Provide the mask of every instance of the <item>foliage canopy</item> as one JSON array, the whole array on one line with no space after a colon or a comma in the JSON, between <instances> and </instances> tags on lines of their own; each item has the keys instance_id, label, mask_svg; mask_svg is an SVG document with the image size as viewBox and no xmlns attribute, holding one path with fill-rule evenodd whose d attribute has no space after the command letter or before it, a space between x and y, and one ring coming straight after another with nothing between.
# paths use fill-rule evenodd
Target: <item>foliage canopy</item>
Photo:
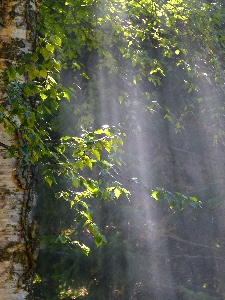
<instances>
[{"instance_id":1,"label":"foliage canopy","mask_svg":"<svg viewBox=\"0 0 225 300\"><path fill-rule=\"evenodd\" d=\"M7 90L4 105L0 107L0 118L9 134L15 134L19 137L14 145L7 147L11 155L24 163L38 164L43 177L54 192L57 198L65 200L69 207L75 210L75 221L79 221L95 238L95 243L98 247L106 240L93 219L93 199L105 200L109 198L115 200L124 195L128 197L129 193L120 182L126 183L123 177L123 166L128 164L132 171L139 168L137 158L128 156L124 164L121 146L129 144L129 137L120 132L132 131L135 135L150 131L150 122L146 124L138 119L138 111L145 111L146 115L153 115L159 128L164 121L169 122L173 129L179 134L190 120L190 115L196 113L199 103L205 107L201 111L206 117L210 116L209 136L216 142L220 140L224 142L224 129L213 125L222 123L224 106L216 105L211 92L207 97L201 88L205 83L221 100L224 96L224 21L225 13L224 4L217 1L177 0L146 1L126 0L92 0L60 1L45 0L41 2L38 23L38 41L36 51L25 55L22 60L4 71L4 80ZM164 200L172 208L183 209L186 204L195 208L199 207L201 203L196 197L183 195L174 187L170 191L170 185L159 180L160 184L156 188L148 186L143 178L130 180L128 186L137 181L139 191L144 188L155 200ZM100 104L98 87L103 89L109 97L106 102L115 101L123 122L116 128L110 119L106 126L98 118ZM58 238L62 245L53 246L56 238L47 237L49 245L61 253L64 245L79 245L86 255L90 249L80 241L76 226L62 227L57 228ZM57 111L62 109L71 119L70 108L75 111L76 123L75 128L64 128ZM123 240L119 232L109 238L112 248ZM60 294L62 299L68 297L67 286L62 288ZM131 211L125 223L130 224L133 216ZM193 292L180 288L186 297ZM171 86L168 78L173 78L177 86ZM178 91L175 100L173 90ZM99 74L108 80L99 79ZM67 266L68 261L65 257L64 261ZM111 214L109 221L115 217ZM25 75L26 81L20 78ZM98 117L93 118L92 112ZM81 132L80 125L84 126ZM56 274L57 280L62 283Z\"/></svg>"},{"instance_id":2,"label":"foliage canopy","mask_svg":"<svg viewBox=\"0 0 225 300\"><path fill-rule=\"evenodd\" d=\"M152 1L77 1L60 1L54 2L46 0L40 5L39 28L40 36L35 53L29 53L15 66L10 67L4 71L4 81L7 88L7 95L4 100L5 105L1 107L1 118L10 134L16 132L20 137L15 145L8 147L10 154L32 164L38 162L45 164L45 180L51 185L58 176L64 175L77 188L84 187L84 192L78 192L74 199L79 202L84 197L97 196L101 194L104 199L108 196L117 198L122 193L128 195L125 189L115 184L102 190L96 180L86 179L77 172L86 166L92 169L92 165L100 167L102 174L110 171L112 167L109 161L100 159L100 152L104 149L108 152L117 150L118 144L122 144L121 134L116 132L114 128L105 128L84 133L83 137L63 137L57 141L51 141L51 124L44 122L48 115L52 115L54 111L58 109L60 99L69 99L77 92L73 87L64 87L60 82L60 73L64 69L71 69L85 79L93 78L90 67L86 73L84 60L93 60L92 64L94 68L107 70L108 74L116 74L123 84L119 91L118 98L120 103L126 102L130 96L127 87L139 86L138 93L145 97L150 98L149 92L142 89L142 82L147 80L155 85L160 85L168 67L169 59L173 59L177 67L182 66L188 74L189 78L186 82L190 90L199 88L191 83L192 74L195 69L198 77L202 77L211 84L216 81L216 89L223 89L223 74L220 64L220 57L223 53L223 37L221 33L222 20L224 15L221 4L217 3L209 4L196 1L163 1L159 3ZM180 121L176 122L170 113L169 108L163 105L158 106L166 112L164 116L173 122L178 130L181 126ZM171 199L167 192L161 193L157 190L152 190L153 196L157 201L159 195L166 199ZM149 111L153 111L157 103L153 99L148 106ZM61 192L61 196L68 201L69 192ZM205 24L205 14L209 17L210 24ZM21 78L25 74L28 79L25 83ZM89 221L85 224L91 224L91 215L89 211ZM196 198L190 198L191 203L196 203ZM11 106L10 110L6 110L7 104ZM203 23L194 21L200 19Z\"/></svg>"}]
</instances>

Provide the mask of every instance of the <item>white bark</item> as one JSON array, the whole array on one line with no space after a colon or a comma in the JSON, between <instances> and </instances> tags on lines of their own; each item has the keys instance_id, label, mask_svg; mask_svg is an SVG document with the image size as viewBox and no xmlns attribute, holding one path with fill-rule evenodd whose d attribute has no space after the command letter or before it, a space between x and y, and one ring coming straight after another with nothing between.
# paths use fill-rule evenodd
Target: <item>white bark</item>
<instances>
[{"instance_id":1,"label":"white bark","mask_svg":"<svg viewBox=\"0 0 225 300\"><path fill-rule=\"evenodd\" d=\"M29 239L27 232L27 228L31 226L31 221L23 218L28 216L24 212L24 206L27 202L29 197L33 199L28 186L21 188L19 181L15 174L17 166L17 160L8 158L6 148L0 146L0 300L19 300L26 299L31 278L31 270L33 266L31 246L27 244ZM0 71L14 62L26 52L32 50L34 44L35 28L35 2L32 0L19 0L15 1L1 0L0 5ZM14 137L7 135L2 124L0 124L0 142L6 145L14 144ZM2 83L0 83L0 103L2 103L1 99L5 92Z\"/></svg>"}]
</instances>

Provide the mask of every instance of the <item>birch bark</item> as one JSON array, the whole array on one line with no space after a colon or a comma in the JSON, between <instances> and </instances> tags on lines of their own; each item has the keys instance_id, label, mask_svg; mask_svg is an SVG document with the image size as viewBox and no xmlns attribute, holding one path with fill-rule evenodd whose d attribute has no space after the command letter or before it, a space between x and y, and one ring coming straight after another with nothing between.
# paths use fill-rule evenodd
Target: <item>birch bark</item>
<instances>
[{"instance_id":1,"label":"birch bark","mask_svg":"<svg viewBox=\"0 0 225 300\"><path fill-rule=\"evenodd\" d=\"M15 175L18 162L14 159L9 158L7 154L7 149L2 145L9 145L15 143L15 136L10 136L5 132L3 124L0 124L0 225L0 300L18 300L27 299L32 276L33 253L29 241L30 239L27 232L30 227L32 222L30 212L25 214L24 207L29 201L31 197L33 202L35 197L33 189L29 186L21 187L18 179ZM6 0L0 0L0 73L8 66L15 63L25 52L33 50L35 41L35 24L36 22L35 1L31 0L18 0L14 1ZM5 91L0 76L0 105L4 105L2 100L5 94Z\"/></svg>"}]
</instances>

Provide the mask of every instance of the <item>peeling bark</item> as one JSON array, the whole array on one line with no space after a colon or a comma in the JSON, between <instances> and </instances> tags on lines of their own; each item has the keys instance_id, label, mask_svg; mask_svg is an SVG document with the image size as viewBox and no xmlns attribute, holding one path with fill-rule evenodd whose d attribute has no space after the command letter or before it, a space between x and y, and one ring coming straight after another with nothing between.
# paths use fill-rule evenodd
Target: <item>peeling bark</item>
<instances>
[{"instance_id":1,"label":"peeling bark","mask_svg":"<svg viewBox=\"0 0 225 300\"><path fill-rule=\"evenodd\" d=\"M26 165L22 167L18 161L8 157L7 151L7 147L15 142L15 137L9 135L5 132L3 124L0 124L0 300L18 300L27 299L32 278L32 272L35 262L35 248L33 236L33 223L32 208L36 201L34 176L35 170L33 166ZM0 71L14 63L25 53L33 50L35 42L35 28L36 22L35 1L21 0L14 1L4 0L0 0ZM4 96L5 92L0 76L0 104L1 100Z\"/></svg>"}]
</instances>

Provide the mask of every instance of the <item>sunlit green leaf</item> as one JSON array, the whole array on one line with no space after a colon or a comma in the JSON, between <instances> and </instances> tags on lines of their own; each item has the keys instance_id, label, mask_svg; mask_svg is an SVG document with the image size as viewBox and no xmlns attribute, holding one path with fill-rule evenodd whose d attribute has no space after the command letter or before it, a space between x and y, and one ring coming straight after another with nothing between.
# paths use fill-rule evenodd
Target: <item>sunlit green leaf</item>
<instances>
[{"instance_id":1,"label":"sunlit green leaf","mask_svg":"<svg viewBox=\"0 0 225 300\"><path fill-rule=\"evenodd\" d=\"M47 50L53 53L54 51L54 46L50 44L47 44L46 47Z\"/></svg>"},{"instance_id":2,"label":"sunlit green leaf","mask_svg":"<svg viewBox=\"0 0 225 300\"><path fill-rule=\"evenodd\" d=\"M121 192L117 187L114 191L115 197L118 198L119 198L120 194L121 196Z\"/></svg>"},{"instance_id":3,"label":"sunlit green leaf","mask_svg":"<svg viewBox=\"0 0 225 300\"><path fill-rule=\"evenodd\" d=\"M151 196L156 200L158 200L158 191L154 190L153 192L152 190Z\"/></svg>"},{"instance_id":4,"label":"sunlit green leaf","mask_svg":"<svg viewBox=\"0 0 225 300\"><path fill-rule=\"evenodd\" d=\"M50 187L54 181L55 183L55 178L53 176L49 175L47 176L45 176L44 179L49 185Z\"/></svg>"}]
</instances>

